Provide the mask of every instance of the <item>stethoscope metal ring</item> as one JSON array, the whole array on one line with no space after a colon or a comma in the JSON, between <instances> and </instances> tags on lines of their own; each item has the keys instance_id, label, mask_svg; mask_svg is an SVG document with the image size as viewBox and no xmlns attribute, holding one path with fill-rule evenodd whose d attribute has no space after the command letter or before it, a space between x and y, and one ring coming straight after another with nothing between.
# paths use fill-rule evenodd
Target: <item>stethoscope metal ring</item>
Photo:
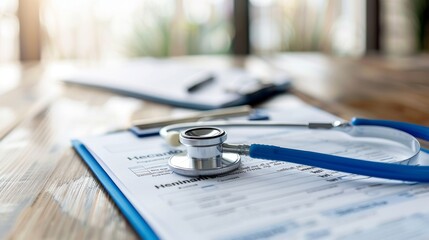
<instances>
[{"instance_id":1,"label":"stethoscope metal ring","mask_svg":"<svg viewBox=\"0 0 429 240\"><path fill-rule=\"evenodd\" d=\"M175 172L187 176L208 176L226 173L231 171L239 167L241 160L240 155L235 153L223 153L222 144L227 139L227 135L224 130L214 127L208 127L196 127L188 129L180 133L180 142L187 147L187 152L170 157L169 164L170 168Z\"/></svg>"},{"instance_id":2,"label":"stethoscope metal ring","mask_svg":"<svg viewBox=\"0 0 429 240\"><path fill-rule=\"evenodd\" d=\"M197 159L190 160L186 153L182 153L173 156L170 158L168 163L171 170L178 174L191 177L200 176L213 176L222 174L230 172L236 169L240 166L241 162L241 158L239 154L231 153L223 153L221 160L221 165L216 167L212 167L212 164L207 164L212 161L195 160Z\"/></svg>"},{"instance_id":3,"label":"stethoscope metal ring","mask_svg":"<svg viewBox=\"0 0 429 240\"><path fill-rule=\"evenodd\" d=\"M226 132L220 128L212 127L195 127L182 131L180 134L180 141L183 145L188 146L209 146L222 144L226 140L227 136Z\"/></svg>"}]
</instances>

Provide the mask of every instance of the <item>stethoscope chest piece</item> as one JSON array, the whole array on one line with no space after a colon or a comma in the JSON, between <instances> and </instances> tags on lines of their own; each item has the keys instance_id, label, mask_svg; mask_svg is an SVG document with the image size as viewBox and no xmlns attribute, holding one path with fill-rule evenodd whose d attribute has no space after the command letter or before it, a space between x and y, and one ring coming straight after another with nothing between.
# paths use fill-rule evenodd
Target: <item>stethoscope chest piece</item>
<instances>
[{"instance_id":1,"label":"stethoscope chest piece","mask_svg":"<svg viewBox=\"0 0 429 240\"><path fill-rule=\"evenodd\" d=\"M212 127L197 127L186 130L180 133L180 142L187 147L187 152L172 156L169 160L169 167L176 173L187 176L210 176L225 173L234 170L240 166L241 159L239 154L233 153L222 153L222 143L226 140L227 136L226 132L218 128Z\"/></svg>"}]
</instances>

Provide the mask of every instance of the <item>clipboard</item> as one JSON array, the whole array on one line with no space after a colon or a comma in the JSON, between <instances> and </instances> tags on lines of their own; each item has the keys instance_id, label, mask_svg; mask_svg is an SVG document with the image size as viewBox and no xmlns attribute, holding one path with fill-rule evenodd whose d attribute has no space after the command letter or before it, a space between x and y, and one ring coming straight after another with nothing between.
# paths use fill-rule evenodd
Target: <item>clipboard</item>
<instances>
[{"instance_id":1,"label":"clipboard","mask_svg":"<svg viewBox=\"0 0 429 240\"><path fill-rule=\"evenodd\" d=\"M419 189L425 189L425 187L420 185L409 185L409 194L405 194L404 189L401 188L387 194L375 195L368 195L366 191L368 188L362 187L362 185L370 187L374 186L372 181L366 182L364 178L362 182L358 182L356 191L349 192L347 195L341 195L337 196L333 195L329 192L325 192L335 199L328 199L325 201L340 201L340 204L329 204L329 206L314 210L313 214L317 217L319 213L326 214L323 216L332 216L332 219L326 219L335 226L337 222L343 213L355 214L350 210L358 209L367 210L365 206L369 206L368 204L384 201L391 205L386 208L380 208L380 213L375 215L371 214L358 214L354 216L356 223L364 222L367 220L360 217L365 216L373 220L376 216L380 217L384 213L388 213L392 212L390 207L396 207L398 210L404 207L400 205L395 205L396 203L409 204L405 206L414 206L415 203L425 205L425 199L416 197L415 201L408 197L415 193L414 188ZM116 179L109 177L109 173L104 170L102 163L97 162L104 155L92 155L89 149L93 149L84 145L86 140L73 140L72 144L76 151L85 162L106 190L127 220L135 230L140 238L149 239L159 239L164 233L156 227L156 224L151 222L150 215L141 215L137 209L137 205L131 205L132 197L129 201L126 197L127 192L121 192L119 183L115 185ZM305 121L310 118L317 118L321 121L325 121L339 119L318 109L302 106L297 106L298 114L274 114L270 112L270 116L275 120L281 120L286 117L294 121ZM381 217L378 223L368 230L376 229L380 226L387 226L389 229L389 224L396 221L401 216L406 219L410 219L419 223L424 224L429 216L429 210L422 212L420 208L414 212L403 214L402 211L392 211L398 214L386 219ZM283 226L287 227L291 225L299 224L299 222L290 222L288 218L276 220L270 227L264 226L259 229L253 229L249 234L243 235L234 235L237 236L262 236L253 234L266 233L272 233ZM266 184L280 184L288 183L287 179L294 180L297 174L284 174L284 166L280 165L276 167L281 171L271 171L275 174L279 174L286 179L278 179L280 178L271 176L267 180ZM299 236L321 236L316 234L320 234L320 229L318 224L313 228L309 230L305 220L304 220ZM324 179L325 174L318 171L312 172L305 168L295 169L298 173L305 171L308 176L312 180L321 178ZM339 184L328 181L320 186L322 191L330 191L331 188L326 188L322 186L330 186ZM316 191L315 196L307 195L310 201L317 200L320 192ZM418 229L419 224L413 224L417 228L408 229L408 233L413 233ZM356 237L356 232L354 227L347 235ZM358 196L366 197L356 202L355 203L356 194L362 194ZM350 184L356 180L346 179L346 184ZM345 185L343 189L350 189L350 185ZM348 202L343 203L344 197L348 198ZM345 236L332 233L332 236ZM313 184L307 189L314 189ZM257 189L256 192L259 196L261 192ZM280 185L276 191L283 189ZM298 196L297 200L301 201L302 197ZM123 131L118 134L124 134L128 131ZM255 221L259 221L259 218L255 218ZM154 140L148 139L149 143ZM247 199L253 202L254 199ZM259 204L266 204L265 201ZM422 193L427 193L427 191L422 191ZM366 235L361 235L362 239ZM280 198L275 201L283 200ZM293 111L293 108L287 111ZM424 216L418 218L415 216ZM356 208L356 203L359 203ZM369 209L370 212L374 209ZM285 215L289 214L286 211ZM427 215L420 215L425 213ZM365 234L369 232L362 232ZM108 133L107 137L110 137ZM261 185L263 188L265 185ZM290 207L293 205L287 205Z\"/></svg>"},{"instance_id":2,"label":"clipboard","mask_svg":"<svg viewBox=\"0 0 429 240\"><path fill-rule=\"evenodd\" d=\"M148 223L132 204L103 168L100 164L83 143L83 142L77 139L72 139L71 143L76 152L86 164L110 196L121 212L125 217L129 223L134 229L138 236L143 239L160 239ZM266 109L258 109L244 118L251 121L264 120L277 120L278 117L283 118L283 111L270 110ZM135 127L128 129L128 131L138 138L142 138L157 135L159 131L143 131ZM295 107L302 110L301 105ZM327 120L332 116L327 114ZM310 108L311 112L315 110L314 108ZM238 117L238 119L242 119L244 117Z\"/></svg>"},{"instance_id":3,"label":"clipboard","mask_svg":"<svg viewBox=\"0 0 429 240\"><path fill-rule=\"evenodd\" d=\"M85 162L91 170L95 176L103 186L113 200L116 205L136 232L138 236L142 239L159 239L159 238L144 219L124 195L121 191L92 155L86 148L79 140L72 140L72 145L75 150Z\"/></svg>"},{"instance_id":4,"label":"clipboard","mask_svg":"<svg viewBox=\"0 0 429 240\"><path fill-rule=\"evenodd\" d=\"M85 140L75 139L71 141L73 147L87 165L118 207L129 223L134 229L138 236L143 239L160 239L162 233L155 232L155 228L151 226L149 220L144 217L145 215L138 211L136 206L132 204L130 200L126 197L126 193L122 192L120 186L116 184L114 179L110 177L109 173L105 169L85 144ZM302 111L303 122L309 115L318 114L321 121L325 119L327 120L332 119L333 116L311 107L302 107L301 105L293 107ZM269 117L270 120L278 121L285 118L284 110L266 109L266 113ZM137 132L133 129L129 129L118 132L113 132L112 134L120 134L128 132L138 138L144 138L154 136L154 134L146 134L141 132ZM106 134L105 136L109 136L110 134ZM290 107L291 111L294 109Z\"/></svg>"},{"instance_id":5,"label":"clipboard","mask_svg":"<svg viewBox=\"0 0 429 240\"><path fill-rule=\"evenodd\" d=\"M124 63L118 66L81 69L70 75L63 78L64 83L81 85L106 90L123 95L142 99L178 107L200 110L208 110L245 105L254 105L291 89L291 77L283 72L278 72L266 79L260 79L247 71L238 68L218 69L197 67L175 60L166 60L143 58ZM189 91L195 89L196 84L201 85L197 90Z\"/></svg>"}]
</instances>

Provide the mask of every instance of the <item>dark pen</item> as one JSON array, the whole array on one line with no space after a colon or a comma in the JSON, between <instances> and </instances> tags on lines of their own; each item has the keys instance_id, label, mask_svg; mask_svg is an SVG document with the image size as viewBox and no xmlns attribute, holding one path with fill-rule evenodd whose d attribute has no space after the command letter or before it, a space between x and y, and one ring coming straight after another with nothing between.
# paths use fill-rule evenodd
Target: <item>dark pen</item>
<instances>
[{"instance_id":1,"label":"dark pen","mask_svg":"<svg viewBox=\"0 0 429 240\"><path fill-rule=\"evenodd\" d=\"M215 79L215 76L212 74L210 74L206 76L205 77L198 80L187 87L187 91L188 93L192 93L200 89L210 83Z\"/></svg>"}]
</instances>

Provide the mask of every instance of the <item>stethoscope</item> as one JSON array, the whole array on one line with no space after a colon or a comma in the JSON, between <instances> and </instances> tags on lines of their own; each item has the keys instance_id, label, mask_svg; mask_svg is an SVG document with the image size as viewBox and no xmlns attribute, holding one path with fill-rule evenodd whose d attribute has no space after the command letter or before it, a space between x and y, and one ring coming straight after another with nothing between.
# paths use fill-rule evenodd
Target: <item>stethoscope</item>
<instances>
[{"instance_id":1,"label":"stethoscope","mask_svg":"<svg viewBox=\"0 0 429 240\"><path fill-rule=\"evenodd\" d=\"M227 173L236 169L240 166L241 159L240 155L250 156L252 158L281 161L312 166L316 167L366 176L398 180L420 182L429 182L429 166L412 165L417 159L420 151L429 152L428 150L421 148L417 138L429 141L429 127L408 123L385 120L375 120L355 118L350 122L346 122L295 124L268 121L226 122L198 122L169 125L160 130L160 135L172 146L184 145L187 151L172 156L168 163L170 168L176 173L187 176L212 176ZM353 137L360 137L379 138L394 141L407 148L409 152L405 158L395 163L378 162L308 151L268 145L256 144L247 145L243 144L231 144L225 143L228 134L220 127L280 127L335 130L345 133Z\"/></svg>"}]
</instances>

